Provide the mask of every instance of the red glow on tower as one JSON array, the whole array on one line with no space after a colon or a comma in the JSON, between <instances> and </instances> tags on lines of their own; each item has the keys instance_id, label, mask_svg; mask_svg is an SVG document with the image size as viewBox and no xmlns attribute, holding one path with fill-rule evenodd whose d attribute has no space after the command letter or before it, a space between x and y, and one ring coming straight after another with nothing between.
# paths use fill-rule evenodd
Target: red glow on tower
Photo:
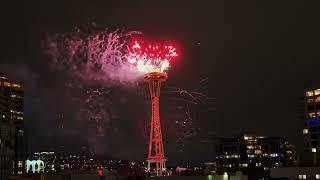
<instances>
[{"instance_id":1,"label":"red glow on tower","mask_svg":"<svg viewBox=\"0 0 320 180\"><path fill-rule=\"evenodd\" d=\"M141 42L135 41L129 48L129 57L128 62L134 64L140 72L146 73L144 79L148 84L151 98L151 106L152 114L150 126L150 135L149 140L148 155L147 159L148 163L148 171L151 167L151 164L155 164L155 167L157 176L162 176L165 169L165 159L161 127L159 107L160 93L160 88L162 82L166 81L167 75L165 72L169 67L172 59L178 55L175 47L169 44L148 44Z\"/></svg>"},{"instance_id":2,"label":"red glow on tower","mask_svg":"<svg viewBox=\"0 0 320 180\"><path fill-rule=\"evenodd\" d=\"M145 81L148 82L149 86L150 93L151 99L151 105L152 113L150 131L149 141L148 154L148 170L150 170L150 165L154 163L155 163L156 168L155 166L157 176L162 176L162 174L165 169L165 163L166 159L165 159L163 143L162 139L162 135L160 119L159 105L160 95L160 91L161 83L165 81L167 79L167 75L166 73L156 72L150 72L152 73L147 73L144 78Z\"/></svg>"}]
</instances>

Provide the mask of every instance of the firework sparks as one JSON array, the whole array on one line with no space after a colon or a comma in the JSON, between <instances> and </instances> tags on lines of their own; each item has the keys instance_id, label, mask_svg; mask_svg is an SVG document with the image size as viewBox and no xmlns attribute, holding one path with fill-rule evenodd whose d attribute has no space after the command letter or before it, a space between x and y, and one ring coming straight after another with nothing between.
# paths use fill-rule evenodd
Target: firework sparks
<instances>
[{"instance_id":1,"label":"firework sparks","mask_svg":"<svg viewBox=\"0 0 320 180\"><path fill-rule=\"evenodd\" d=\"M156 72L162 72L166 71L169 67L170 65L170 61L175 57L179 55L176 52L176 48L171 45L166 44L156 45L147 44L143 43L139 43L136 41L134 41L133 45L129 47L129 57L128 62L133 64L137 66L138 71L145 73Z\"/></svg>"},{"instance_id":2,"label":"firework sparks","mask_svg":"<svg viewBox=\"0 0 320 180\"><path fill-rule=\"evenodd\" d=\"M164 93L171 94L177 94L180 96L176 97L171 97L172 100L178 100L186 102L186 103L198 105L199 104L205 104L206 101L211 99L215 99L209 97L205 94L200 92L194 91L188 91L188 90L176 87L166 87Z\"/></svg>"},{"instance_id":3,"label":"firework sparks","mask_svg":"<svg viewBox=\"0 0 320 180\"><path fill-rule=\"evenodd\" d=\"M129 82L138 77L136 71L128 65L128 55L126 43L127 38L128 40L132 35L142 34L136 31L126 32L118 30L114 31L110 31L107 29L85 33L78 28L75 32L73 32L68 35L60 34L56 34L48 37L47 42L47 51L51 58L53 67L59 70L68 70L70 75L86 80L105 80L109 82L114 81Z\"/></svg>"},{"instance_id":4,"label":"firework sparks","mask_svg":"<svg viewBox=\"0 0 320 180\"><path fill-rule=\"evenodd\" d=\"M197 137L201 134L203 130L199 126L195 114L200 110L203 112L210 111L211 107L209 102L216 98L211 98L205 93L194 90L189 90L176 87L164 87L164 94L167 98L172 104L173 111L180 114L169 118L175 122L173 126L172 126L176 141L180 145L178 145L181 152L183 152L184 146L185 141L191 138Z\"/></svg>"}]
</instances>

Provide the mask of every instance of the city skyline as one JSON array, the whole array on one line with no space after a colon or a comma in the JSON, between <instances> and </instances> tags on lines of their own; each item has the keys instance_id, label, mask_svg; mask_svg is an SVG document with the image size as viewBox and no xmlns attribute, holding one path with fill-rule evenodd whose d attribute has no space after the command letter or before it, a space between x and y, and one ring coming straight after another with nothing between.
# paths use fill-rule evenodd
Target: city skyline
<instances>
[{"instance_id":1,"label":"city skyline","mask_svg":"<svg viewBox=\"0 0 320 180\"><path fill-rule=\"evenodd\" d=\"M65 2L24 2L18 5L13 3L8 8L4 8L0 13L7 17L1 30L3 39L1 44L0 71L6 73L11 78L25 84L25 120L29 130L29 151L33 152L65 146L68 151L75 151L84 145L93 144L98 153L117 158L130 159L145 159L147 146L145 139L149 134L144 125L149 119L149 100L145 98L145 87L140 85L134 88L118 84L106 87L104 83L89 84L74 79L68 71L59 71L52 69L52 64L46 50L46 39L53 34L69 34L76 27L88 27L94 24L104 28L140 31L146 39L173 40L181 50L166 83L167 93L179 90L179 94L165 94L162 99L161 118L167 130L163 133L167 136L165 143L169 160L178 161L188 158L192 161L214 159L213 139L221 137L229 137L240 132L256 132L263 135L288 137L293 144L303 144L303 137L302 133L303 121L299 119L298 107L304 94L305 85L309 80L319 81L317 74L320 63L317 43L320 38L318 34L320 27L317 22L319 18L316 7L305 2L295 3L278 2L277 6L270 2L240 3L215 2L207 1L192 3L174 2L170 5L165 2L118 2L114 1L102 2ZM112 116L108 122L101 122L102 127L101 134L92 135L99 126L87 122L78 117L79 103L89 90L94 97L96 88L105 96L100 100L113 105ZM198 105L174 100L171 98L181 98L181 90L198 91L213 99L212 102ZM183 125L186 118L192 118L185 122L188 126ZM98 106L105 109L105 103ZM188 132L183 131L191 128L195 129ZM77 85L88 88L78 89ZM175 107L177 114L171 113ZM15 9L14 14L8 9ZM177 124L169 126L172 121ZM176 119L182 120L176 123Z\"/></svg>"}]
</instances>

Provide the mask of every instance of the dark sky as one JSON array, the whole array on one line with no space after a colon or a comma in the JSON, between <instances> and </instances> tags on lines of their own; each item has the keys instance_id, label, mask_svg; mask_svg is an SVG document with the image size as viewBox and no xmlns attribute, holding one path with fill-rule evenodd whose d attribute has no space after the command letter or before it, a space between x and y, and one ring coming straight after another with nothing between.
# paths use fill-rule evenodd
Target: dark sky
<instances>
[{"instance_id":1,"label":"dark sky","mask_svg":"<svg viewBox=\"0 0 320 180\"><path fill-rule=\"evenodd\" d=\"M1 24L1 40L0 71L6 72L13 78L20 80L26 84L26 121L30 131L30 146L31 151L43 150L50 147L51 141L65 141L67 145L74 140L54 138L46 133L49 124L53 125L58 112L63 112L65 116L72 116L67 109L60 110L61 105L66 106L66 101L57 100L57 97L65 96L65 88L58 86L65 77L61 74L55 74L51 69L43 48L43 44L47 34L57 32L62 33L70 31L73 27L94 22L102 26L132 30L142 31L147 39L169 39L178 43L181 50L181 56L169 73L168 85L190 89L196 89L201 79L208 78L209 96L216 98L214 105L215 111L206 117L204 121L198 119L198 126L213 133L215 137L225 137L241 132L253 132L270 136L284 136L294 143L300 143L302 122L298 120L297 112L300 98L303 94L303 89L306 82L310 80L319 80L320 54L319 56L320 28L319 21L320 15L316 1L241 1L189 0L184 1L120 0L93 0L89 1L75 0L53 1L38 1L30 0L1 6L0 10ZM174 160L208 160L213 159L213 147L207 144L191 148L179 156L175 154L175 149L168 147L168 157ZM126 151L122 150L113 150L107 155L123 158L140 159L144 157L144 145L142 141L137 144L130 141L126 146L114 145L118 148L134 148L126 156ZM133 113L137 118L141 117L134 108L125 113ZM122 140L131 135L128 133L120 135L114 135ZM149 109L146 105L143 113ZM133 134L138 130L132 130Z\"/></svg>"}]
</instances>

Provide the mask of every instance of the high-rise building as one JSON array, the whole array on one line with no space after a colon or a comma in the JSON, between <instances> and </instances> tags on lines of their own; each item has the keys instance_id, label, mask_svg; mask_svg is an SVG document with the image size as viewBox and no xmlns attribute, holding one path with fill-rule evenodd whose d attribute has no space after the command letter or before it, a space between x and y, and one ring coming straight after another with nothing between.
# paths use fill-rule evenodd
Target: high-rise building
<instances>
[{"instance_id":1,"label":"high-rise building","mask_svg":"<svg viewBox=\"0 0 320 180\"><path fill-rule=\"evenodd\" d=\"M320 86L314 83L309 83L306 89L305 89L303 101L304 106L304 110L301 117L303 120L304 125L303 126L302 133L304 137L304 152L301 156L300 160L300 164L309 165L319 165L320 163Z\"/></svg>"},{"instance_id":2,"label":"high-rise building","mask_svg":"<svg viewBox=\"0 0 320 180\"><path fill-rule=\"evenodd\" d=\"M303 134L305 139L305 151L307 152L311 152L316 153L314 152L320 151L320 121L320 88L310 88L306 89L304 98L305 112L304 117L305 121L304 123L304 127L302 131Z\"/></svg>"},{"instance_id":3,"label":"high-rise building","mask_svg":"<svg viewBox=\"0 0 320 180\"><path fill-rule=\"evenodd\" d=\"M24 163L26 156L26 137L25 128L23 123L24 119L23 110L24 94L22 85L20 83L10 80L2 73L0 75L0 179L5 179L9 176L13 174L22 174L24 171Z\"/></svg>"},{"instance_id":4,"label":"high-rise building","mask_svg":"<svg viewBox=\"0 0 320 180\"><path fill-rule=\"evenodd\" d=\"M262 175L267 174L270 168L288 166L292 165L295 161L295 147L289 144L285 138L277 137L270 138L261 136L246 135L242 135L231 138L226 138L220 139L217 148L217 172L221 174L225 172L229 173L234 173L237 171L251 172L256 172L260 171Z\"/></svg>"}]
</instances>

